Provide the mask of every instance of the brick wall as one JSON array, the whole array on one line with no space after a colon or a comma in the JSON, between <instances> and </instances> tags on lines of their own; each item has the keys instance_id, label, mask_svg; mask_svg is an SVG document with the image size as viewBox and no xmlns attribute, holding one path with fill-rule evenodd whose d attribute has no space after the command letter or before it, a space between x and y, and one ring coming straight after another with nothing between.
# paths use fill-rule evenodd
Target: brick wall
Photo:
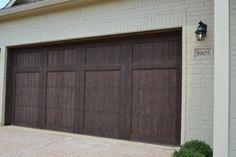
<instances>
[{"instance_id":1,"label":"brick wall","mask_svg":"<svg viewBox=\"0 0 236 157\"><path fill-rule=\"evenodd\" d=\"M234 0L230 0L230 49L231 55L230 53L231 71L231 81L230 79L231 86L231 90L230 115L230 157L235 157L236 155L236 113L236 96L235 98L236 92L236 20L235 22L236 16L236 1Z\"/></svg>"},{"instance_id":2,"label":"brick wall","mask_svg":"<svg viewBox=\"0 0 236 157\"><path fill-rule=\"evenodd\" d=\"M68 39L88 37L140 31L164 29L168 28L183 27L183 42L182 49L183 53L182 96L182 141L193 139L200 139L205 140L212 145L213 119L213 57L206 59L193 59L192 54L193 48L198 47L208 47L213 48L213 37L214 33L213 26L213 19L214 1L212 0L125 0L113 1L106 2L98 1L98 3L88 6L79 7L68 10L30 17L26 17L21 19L0 23L0 47L4 50L4 47L8 46L35 43ZM4 109L5 74L6 52L4 51L0 54L0 113L3 117ZM203 42L196 41L194 32L195 32L199 20L203 20L208 26L208 30L207 39ZM4 118L0 118L1 123Z\"/></svg>"}]
</instances>

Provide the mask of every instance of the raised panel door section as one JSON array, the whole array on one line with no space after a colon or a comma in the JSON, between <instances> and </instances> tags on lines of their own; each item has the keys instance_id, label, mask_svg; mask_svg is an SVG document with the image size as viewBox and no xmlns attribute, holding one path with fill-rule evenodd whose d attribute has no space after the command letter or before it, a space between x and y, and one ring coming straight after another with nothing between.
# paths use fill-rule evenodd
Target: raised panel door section
<instances>
[{"instance_id":1,"label":"raised panel door section","mask_svg":"<svg viewBox=\"0 0 236 157\"><path fill-rule=\"evenodd\" d=\"M132 118L131 135L132 139L139 140L161 143L170 144L179 144L179 125L180 120L178 115L180 114L178 106L179 104L177 92L178 90L177 84L179 83L177 77L179 73L177 72L178 64L177 66L178 60L177 61L178 51L178 44L177 40L175 36L169 36L171 37L155 38L157 39L148 40L145 42L137 42L133 44L133 66L132 75L133 79L132 86Z\"/></svg>"},{"instance_id":2,"label":"raised panel door section","mask_svg":"<svg viewBox=\"0 0 236 157\"><path fill-rule=\"evenodd\" d=\"M48 72L47 75L47 85L46 108L45 115L46 113L45 123L45 127L51 129L61 130L66 131L73 131L74 127L75 105L75 72Z\"/></svg>"},{"instance_id":3,"label":"raised panel door section","mask_svg":"<svg viewBox=\"0 0 236 157\"><path fill-rule=\"evenodd\" d=\"M36 127L38 122L38 109L39 103L38 105L39 99L39 73L16 73L15 84L15 96L14 103L15 109L14 124L16 124L26 126L31 126Z\"/></svg>"},{"instance_id":4,"label":"raised panel door section","mask_svg":"<svg viewBox=\"0 0 236 157\"><path fill-rule=\"evenodd\" d=\"M29 50L22 50L18 52L20 53L17 53L15 57L16 63L15 63L17 68L19 69L23 69L27 68L26 69L30 68L39 67L41 66L43 61L42 60L42 56L40 52L36 52L36 50L31 50L31 49Z\"/></svg>"},{"instance_id":5,"label":"raised panel door section","mask_svg":"<svg viewBox=\"0 0 236 157\"><path fill-rule=\"evenodd\" d=\"M168 143L171 144L175 143L176 119L176 69L153 69L151 70L133 70L133 83L132 106L132 130L131 132L134 139L164 143Z\"/></svg>"},{"instance_id":6,"label":"raised panel door section","mask_svg":"<svg viewBox=\"0 0 236 157\"><path fill-rule=\"evenodd\" d=\"M133 49L134 54L133 59L133 63L160 63L158 62L164 63L162 62L166 63L170 61L174 61L176 64L177 52L176 54L177 48L177 44L176 40L170 40L165 41L155 41L143 43L138 43L134 44Z\"/></svg>"},{"instance_id":7,"label":"raised panel door section","mask_svg":"<svg viewBox=\"0 0 236 157\"><path fill-rule=\"evenodd\" d=\"M119 130L119 116L120 94L120 71L110 71L87 71L85 78L85 115L85 132L89 134L93 134L103 136L107 136L114 137L118 138Z\"/></svg>"},{"instance_id":8,"label":"raised panel door section","mask_svg":"<svg viewBox=\"0 0 236 157\"><path fill-rule=\"evenodd\" d=\"M86 55L86 64L116 64L120 63L120 46L118 45L113 46L93 47L87 48Z\"/></svg>"},{"instance_id":9,"label":"raised panel door section","mask_svg":"<svg viewBox=\"0 0 236 157\"><path fill-rule=\"evenodd\" d=\"M78 56L78 51L77 53L76 49L70 49L66 48L68 49L60 49L50 50L48 53L48 66L70 66L77 65L79 62L79 60L77 56Z\"/></svg>"}]
</instances>

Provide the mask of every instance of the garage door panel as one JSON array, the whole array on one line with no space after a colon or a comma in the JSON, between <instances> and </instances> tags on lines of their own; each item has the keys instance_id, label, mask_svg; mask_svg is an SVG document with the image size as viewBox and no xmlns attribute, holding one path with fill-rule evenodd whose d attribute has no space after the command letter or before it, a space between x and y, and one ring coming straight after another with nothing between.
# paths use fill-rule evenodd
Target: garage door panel
<instances>
[{"instance_id":1,"label":"garage door panel","mask_svg":"<svg viewBox=\"0 0 236 157\"><path fill-rule=\"evenodd\" d=\"M85 89L85 129L92 129L97 130L101 132L107 132L114 133L114 134L118 133L119 121L119 114L120 92L120 71L110 71L106 70L108 71L90 71L86 72Z\"/></svg>"},{"instance_id":2,"label":"garage door panel","mask_svg":"<svg viewBox=\"0 0 236 157\"><path fill-rule=\"evenodd\" d=\"M165 64L169 62L173 64L174 62L176 65L177 52L176 54L177 47L177 43L174 39L174 41L170 41L168 40L166 41L157 41L141 43L135 43L133 46L133 63L165 63Z\"/></svg>"},{"instance_id":3,"label":"garage door panel","mask_svg":"<svg viewBox=\"0 0 236 157\"><path fill-rule=\"evenodd\" d=\"M71 109L63 109L63 114L62 114L64 118L63 119L63 124L62 122L63 126L63 127L68 128L73 128L74 126L74 121L75 111Z\"/></svg>"},{"instance_id":4,"label":"garage door panel","mask_svg":"<svg viewBox=\"0 0 236 157\"><path fill-rule=\"evenodd\" d=\"M15 92L15 102L14 100L15 108L15 122L21 123L25 125L26 125L30 123L34 123L36 126L38 119L38 109L39 103L38 105L39 97L39 74L37 73L17 73L16 76L16 80L15 85L16 83Z\"/></svg>"},{"instance_id":5,"label":"garage door panel","mask_svg":"<svg viewBox=\"0 0 236 157\"><path fill-rule=\"evenodd\" d=\"M59 107L65 109L74 109L75 101L75 91L72 87L72 89L64 88L60 89L56 88L47 88L47 107L52 107L57 108ZM61 105L63 106L58 106Z\"/></svg>"},{"instance_id":6,"label":"garage door panel","mask_svg":"<svg viewBox=\"0 0 236 157\"><path fill-rule=\"evenodd\" d=\"M132 115L132 134L138 136L169 137L175 138L175 120L176 97L176 86L175 88L176 80L176 69L153 69L149 70L133 70L133 78Z\"/></svg>"},{"instance_id":7,"label":"garage door panel","mask_svg":"<svg viewBox=\"0 0 236 157\"><path fill-rule=\"evenodd\" d=\"M68 66L80 64L80 61L77 50L75 49L64 49L66 48L62 49L50 50L48 53L48 66Z\"/></svg>"},{"instance_id":8,"label":"garage door panel","mask_svg":"<svg viewBox=\"0 0 236 157\"><path fill-rule=\"evenodd\" d=\"M85 110L87 111L96 112L118 112L119 110L117 103L112 104L114 103L111 102L117 102L119 101L117 97L119 94L119 90L117 89L116 91L112 91L112 89L105 89L105 91L100 89L87 89L86 94L86 103ZM94 91L91 91L92 90Z\"/></svg>"},{"instance_id":9,"label":"garage door panel","mask_svg":"<svg viewBox=\"0 0 236 157\"><path fill-rule=\"evenodd\" d=\"M102 136L107 134L114 137L118 138L119 128L119 114L117 113L99 112L88 112L86 113L85 114L85 132L88 133L92 132L96 135L100 135Z\"/></svg>"},{"instance_id":10,"label":"garage door panel","mask_svg":"<svg viewBox=\"0 0 236 157\"><path fill-rule=\"evenodd\" d=\"M16 107L16 111L15 109L16 115L16 122L23 123L26 125L28 124L32 124L37 125L38 115L38 107L20 106L22 107Z\"/></svg>"},{"instance_id":11,"label":"garage door panel","mask_svg":"<svg viewBox=\"0 0 236 157\"><path fill-rule=\"evenodd\" d=\"M16 59L16 66L19 68L25 68L38 67L42 65L42 54L41 56L40 52L33 52L37 50L21 50L21 52L20 50L18 54L17 52Z\"/></svg>"},{"instance_id":12,"label":"garage door panel","mask_svg":"<svg viewBox=\"0 0 236 157\"><path fill-rule=\"evenodd\" d=\"M46 111L47 118L46 119L46 127L49 128L54 128L60 130L70 129L73 130L74 124L74 110L64 109L52 108L48 108Z\"/></svg>"},{"instance_id":13,"label":"garage door panel","mask_svg":"<svg viewBox=\"0 0 236 157\"><path fill-rule=\"evenodd\" d=\"M120 45L114 45L114 46L96 47L87 48L86 53L86 64L116 64L120 63Z\"/></svg>"},{"instance_id":14,"label":"garage door panel","mask_svg":"<svg viewBox=\"0 0 236 157\"><path fill-rule=\"evenodd\" d=\"M17 118L14 123L14 124L19 125L25 126L36 127L37 125L37 120L38 110L36 107L35 109L26 107L16 107L15 112L15 118Z\"/></svg>"},{"instance_id":15,"label":"garage door panel","mask_svg":"<svg viewBox=\"0 0 236 157\"><path fill-rule=\"evenodd\" d=\"M46 111L46 127L51 127L56 126L60 124L60 118L62 114L62 110L61 109L53 108L47 108Z\"/></svg>"},{"instance_id":16,"label":"garage door panel","mask_svg":"<svg viewBox=\"0 0 236 157\"><path fill-rule=\"evenodd\" d=\"M133 122L132 134L143 136L159 137L169 137L173 138L174 135L175 137L175 132L172 131L175 130L175 119L173 115L163 117L163 115L162 114L156 115L137 114L136 114L134 114L132 118L136 120L134 121Z\"/></svg>"},{"instance_id":17,"label":"garage door panel","mask_svg":"<svg viewBox=\"0 0 236 157\"><path fill-rule=\"evenodd\" d=\"M75 91L74 87L70 87L72 88L64 88L62 92L62 98L64 98L60 101L62 101L62 104L64 104L63 108L67 110L74 110L75 108Z\"/></svg>"},{"instance_id":18,"label":"garage door panel","mask_svg":"<svg viewBox=\"0 0 236 157\"><path fill-rule=\"evenodd\" d=\"M88 71L90 72L86 72L85 97L85 110L89 111L108 112L119 112L120 91L120 71Z\"/></svg>"},{"instance_id":19,"label":"garage door panel","mask_svg":"<svg viewBox=\"0 0 236 157\"><path fill-rule=\"evenodd\" d=\"M140 113L151 113L149 114L157 113L162 112L160 113L168 112L172 110L173 109L170 108L175 107L176 95L176 71L175 69L171 70L161 69L154 69L150 70L134 70L133 73L133 111L136 111Z\"/></svg>"},{"instance_id":20,"label":"garage door panel","mask_svg":"<svg viewBox=\"0 0 236 157\"><path fill-rule=\"evenodd\" d=\"M63 130L67 128L73 129L74 120L75 100L75 72L48 72L47 75L47 86L46 107L46 117L45 119L46 123L46 127L54 127L60 129L58 130Z\"/></svg>"}]
</instances>

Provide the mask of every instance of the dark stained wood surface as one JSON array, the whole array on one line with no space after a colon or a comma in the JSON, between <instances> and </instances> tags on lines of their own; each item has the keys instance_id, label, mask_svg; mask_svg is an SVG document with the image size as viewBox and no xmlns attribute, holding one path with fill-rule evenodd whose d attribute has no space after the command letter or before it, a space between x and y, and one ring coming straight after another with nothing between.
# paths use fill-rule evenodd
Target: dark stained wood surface
<instances>
[{"instance_id":1,"label":"dark stained wood surface","mask_svg":"<svg viewBox=\"0 0 236 157\"><path fill-rule=\"evenodd\" d=\"M7 93L6 98L7 103L6 110L6 124L10 124L63 131L117 138L131 140L135 140L176 145L180 145L181 106L181 31L156 33L146 35L134 36L129 36L121 38L111 38L110 40L90 41L67 44L59 44L47 46L35 46L10 49L8 69Z\"/></svg>"},{"instance_id":2,"label":"dark stained wood surface","mask_svg":"<svg viewBox=\"0 0 236 157\"><path fill-rule=\"evenodd\" d=\"M46 109L45 122L45 127L49 129L61 130L66 131L73 131L74 124L75 106L75 72L48 72L47 77L47 87L46 106L45 111Z\"/></svg>"},{"instance_id":3,"label":"dark stained wood surface","mask_svg":"<svg viewBox=\"0 0 236 157\"><path fill-rule=\"evenodd\" d=\"M26 125L32 126L36 126L38 122L38 112L39 86L39 74L37 73L16 73L15 93L15 114L14 118L15 122Z\"/></svg>"},{"instance_id":4,"label":"dark stained wood surface","mask_svg":"<svg viewBox=\"0 0 236 157\"><path fill-rule=\"evenodd\" d=\"M85 89L85 113L84 111L85 116L84 123L85 123L84 127L86 131L85 132L91 132L96 135L99 130L98 134L110 136L118 138L119 126L119 115L120 93L120 71L90 71L86 72Z\"/></svg>"},{"instance_id":5,"label":"dark stained wood surface","mask_svg":"<svg viewBox=\"0 0 236 157\"><path fill-rule=\"evenodd\" d=\"M135 140L136 136L145 138L148 137L151 139L153 137L159 137L163 138L164 136L167 140L165 141L168 142L175 139L171 139L175 136L175 118L176 110L175 112L176 94L176 70L172 69L152 69L150 70L137 70L133 71L133 85L132 108L132 134Z\"/></svg>"}]
</instances>

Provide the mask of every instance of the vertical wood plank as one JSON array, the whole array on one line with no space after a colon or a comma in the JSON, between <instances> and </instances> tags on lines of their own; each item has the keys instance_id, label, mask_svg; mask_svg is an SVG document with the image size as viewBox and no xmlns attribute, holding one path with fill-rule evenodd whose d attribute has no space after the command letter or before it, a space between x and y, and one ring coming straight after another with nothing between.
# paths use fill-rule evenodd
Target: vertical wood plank
<instances>
[{"instance_id":1,"label":"vertical wood plank","mask_svg":"<svg viewBox=\"0 0 236 157\"><path fill-rule=\"evenodd\" d=\"M45 118L46 114L45 111L46 105L45 107L46 103L46 91L47 81L46 76L47 78L47 73L46 69L48 61L48 53L46 49L42 52L41 53L41 61L42 65L40 69L40 80L39 80L40 82L39 87L40 85L39 96L39 122L38 127L41 128L45 128Z\"/></svg>"},{"instance_id":2,"label":"vertical wood plank","mask_svg":"<svg viewBox=\"0 0 236 157\"><path fill-rule=\"evenodd\" d=\"M121 102L120 106L119 125L119 129L120 127L119 134L119 138L124 139L130 139L131 127L131 106L132 84L132 43L127 41L125 42L123 42L121 48L121 58L120 56L121 64L121 94L120 92L121 97L120 98Z\"/></svg>"},{"instance_id":3,"label":"vertical wood plank","mask_svg":"<svg viewBox=\"0 0 236 157\"><path fill-rule=\"evenodd\" d=\"M77 49L78 53L78 59L80 63L81 64L77 65L76 76L76 84L75 101L76 105L75 122L75 132L79 133L83 133L84 125L84 95L85 73L85 65L86 59L85 48L83 47L81 47Z\"/></svg>"}]
</instances>

